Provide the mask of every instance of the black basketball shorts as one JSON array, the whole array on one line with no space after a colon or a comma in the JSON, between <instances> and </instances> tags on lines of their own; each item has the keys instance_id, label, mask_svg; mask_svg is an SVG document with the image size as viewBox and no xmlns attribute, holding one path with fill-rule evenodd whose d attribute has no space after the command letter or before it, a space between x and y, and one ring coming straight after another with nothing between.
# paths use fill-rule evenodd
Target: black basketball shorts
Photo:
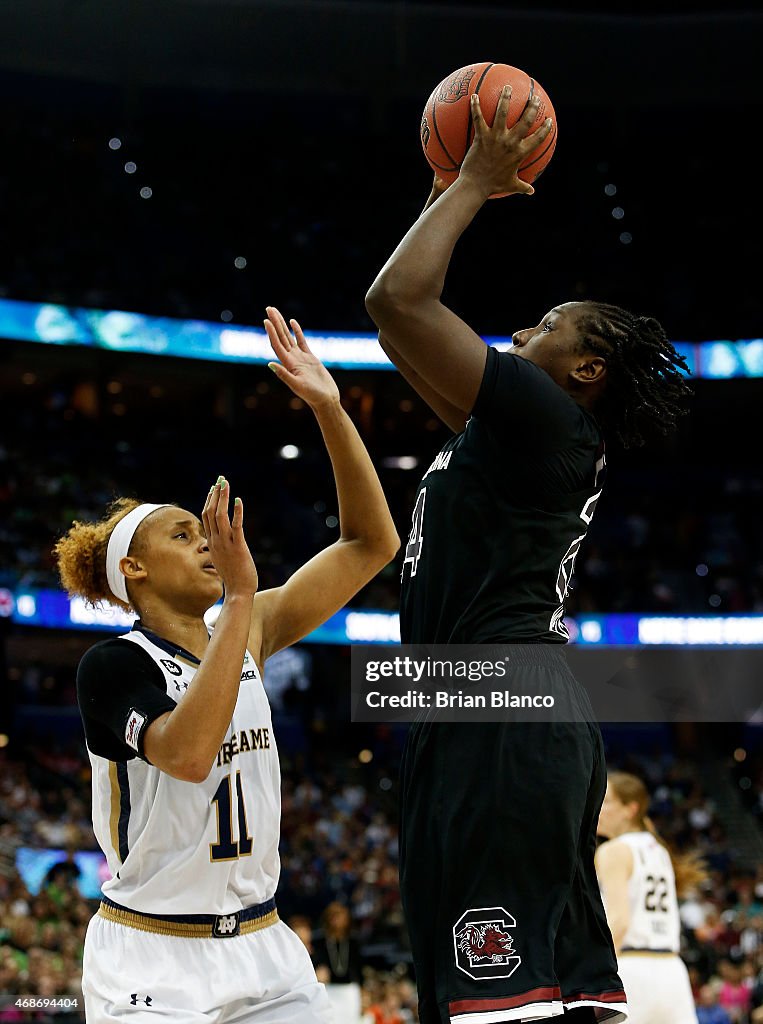
<instances>
[{"instance_id":1,"label":"black basketball shorts","mask_svg":"<svg viewBox=\"0 0 763 1024\"><path fill-rule=\"evenodd\" d=\"M582 1007L591 1007L591 1019L616 1023L627 1019L627 1005L595 872L596 826L607 783L601 732L591 713L589 722L416 722L410 727L401 768L400 885L418 985L420 1024L494 1024L498 1022L543 1020ZM587 696L566 665L538 667L552 691L576 686L577 697L590 708Z\"/></svg>"}]
</instances>

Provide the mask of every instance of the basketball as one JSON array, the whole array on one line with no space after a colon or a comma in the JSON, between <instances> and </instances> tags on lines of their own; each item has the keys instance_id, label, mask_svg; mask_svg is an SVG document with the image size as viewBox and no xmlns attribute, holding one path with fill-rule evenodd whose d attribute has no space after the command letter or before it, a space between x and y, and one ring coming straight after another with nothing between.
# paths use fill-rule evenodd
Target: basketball
<instances>
[{"instance_id":1,"label":"basketball","mask_svg":"<svg viewBox=\"0 0 763 1024\"><path fill-rule=\"evenodd\" d=\"M535 120L528 134L538 129L549 116L553 119L552 133L521 163L518 177L532 184L547 166L555 150L557 135L556 116L549 97L539 83L522 70L506 64L484 62L463 67L451 73L436 86L426 103L421 122L421 142L428 163L437 176L449 185L457 178L463 160L474 136L470 105L471 93L479 94L481 110L487 124L492 126L501 92L505 85L511 85L512 89L506 126L511 127L518 121L530 99L535 95L541 97ZM499 193L489 198L497 198L508 193Z\"/></svg>"}]
</instances>

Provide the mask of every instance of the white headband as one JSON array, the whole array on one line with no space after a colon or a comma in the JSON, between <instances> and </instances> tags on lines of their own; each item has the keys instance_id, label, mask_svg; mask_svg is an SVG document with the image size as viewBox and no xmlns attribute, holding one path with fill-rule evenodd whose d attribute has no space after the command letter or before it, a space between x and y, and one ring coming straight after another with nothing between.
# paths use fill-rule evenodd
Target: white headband
<instances>
[{"instance_id":1,"label":"white headband","mask_svg":"<svg viewBox=\"0 0 763 1024\"><path fill-rule=\"evenodd\" d=\"M129 604L130 600L127 591L125 577L120 568L120 561L127 556L132 539L138 527L145 518L154 511L168 505L144 503L133 509L117 523L109 538L106 557L106 566L107 582L112 593L122 601Z\"/></svg>"}]
</instances>

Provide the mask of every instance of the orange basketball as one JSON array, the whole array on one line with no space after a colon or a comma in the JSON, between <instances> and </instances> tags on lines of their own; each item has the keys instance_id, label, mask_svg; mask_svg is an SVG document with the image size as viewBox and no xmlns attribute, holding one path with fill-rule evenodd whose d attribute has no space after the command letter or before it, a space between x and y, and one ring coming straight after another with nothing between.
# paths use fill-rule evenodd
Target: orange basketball
<instances>
[{"instance_id":1,"label":"orange basketball","mask_svg":"<svg viewBox=\"0 0 763 1024\"><path fill-rule=\"evenodd\" d=\"M518 121L530 99L535 95L541 96L535 120L528 134L538 128L549 117L554 119L550 135L521 163L518 176L528 183L534 182L548 164L554 152L557 138L557 127L555 113L549 97L539 83L520 69L504 64L482 62L461 68L447 76L433 91L426 104L421 120L421 141L426 158L435 174L449 185L457 178L463 160L474 136L470 105L471 93L479 93L481 110L487 124L492 126L501 90L509 83L512 89L506 126L511 127Z\"/></svg>"}]
</instances>

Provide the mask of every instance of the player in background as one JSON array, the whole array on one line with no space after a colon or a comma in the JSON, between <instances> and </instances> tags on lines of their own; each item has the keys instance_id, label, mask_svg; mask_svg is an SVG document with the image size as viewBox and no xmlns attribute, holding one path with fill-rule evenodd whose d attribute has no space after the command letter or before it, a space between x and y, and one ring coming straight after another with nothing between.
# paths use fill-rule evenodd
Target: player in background
<instances>
[{"instance_id":1,"label":"player in background","mask_svg":"<svg viewBox=\"0 0 763 1024\"><path fill-rule=\"evenodd\" d=\"M277 376L313 409L332 463L339 504L340 538L312 558L279 587L258 593L257 571L243 534L243 505L237 497L230 521L228 482L221 476L206 498L201 518L172 504L149 505L122 498L98 524L76 522L55 548L66 591L136 611L140 617L128 634L96 644L82 657L77 676L78 697L92 768L94 829L113 876L104 886L101 907L90 923L85 944L83 984L88 1022L238 1022L315 1024L332 1020L327 995L298 936L278 919L274 897L279 877L280 771L269 706L262 681L266 658L305 636L336 612L394 556L399 542L376 472L356 429L342 408L334 380L310 350L295 320L292 335L279 312L270 307L265 327L280 364L270 364ZM222 607L211 637L203 615L224 595Z\"/></svg>"},{"instance_id":2,"label":"player in background","mask_svg":"<svg viewBox=\"0 0 763 1024\"><path fill-rule=\"evenodd\" d=\"M650 798L644 783L636 776L623 772L609 772L606 794L599 817L598 833L607 840L597 848L595 860L606 912L618 958L618 970L626 988L631 1024L696 1024L697 1020L688 972L679 955L681 927L677 897L707 879L707 873L694 854L674 855L660 838L648 815Z\"/></svg>"},{"instance_id":3,"label":"player in background","mask_svg":"<svg viewBox=\"0 0 763 1024\"><path fill-rule=\"evenodd\" d=\"M471 99L475 136L456 181L445 191L436 183L423 214L408 232L372 284L365 301L386 352L419 394L454 432L420 482L404 559L401 588L401 636L403 643L519 644L514 661L578 707L576 721L456 723L418 720L409 729L400 777L400 883L416 973L421 1024L479 1024L564 1018L573 1022L624 1021L628 1012L594 870L597 817L606 786L603 743L586 696L553 645L565 643L564 602L576 558L602 488L605 468L603 434L637 445L647 430L668 431L675 425L689 392L682 362L658 322L597 301L569 302L553 307L536 326L515 332L511 351L499 354L440 300L455 243L491 194L533 191L517 174L519 165L551 132L550 120L529 136L538 105L532 100L515 127L505 128L510 89L503 90L492 129L485 124L476 94ZM520 275L528 262L518 238L502 279ZM494 301L507 304L506 289L496 281Z\"/></svg>"}]
</instances>

